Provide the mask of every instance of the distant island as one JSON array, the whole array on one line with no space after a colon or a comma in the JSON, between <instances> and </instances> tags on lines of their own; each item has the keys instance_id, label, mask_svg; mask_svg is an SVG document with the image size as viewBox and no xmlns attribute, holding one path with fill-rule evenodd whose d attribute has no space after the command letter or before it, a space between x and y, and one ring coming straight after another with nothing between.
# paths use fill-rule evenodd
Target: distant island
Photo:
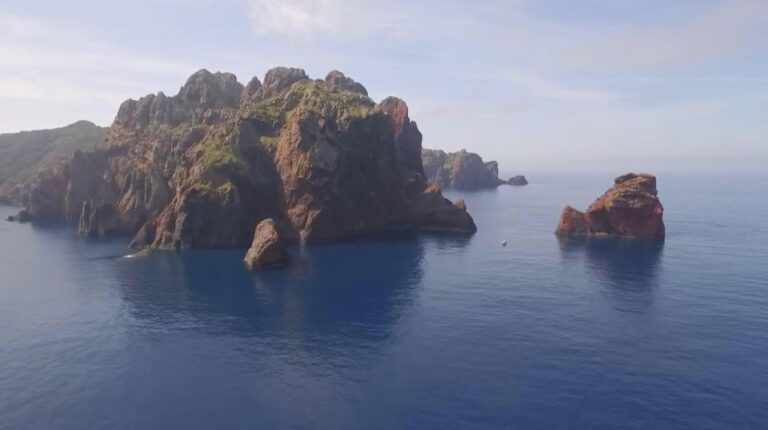
<instances>
[{"instance_id":1,"label":"distant island","mask_svg":"<svg viewBox=\"0 0 768 430\"><path fill-rule=\"evenodd\" d=\"M435 182L441 187L462 190L477 190L497 187L503 184L508 184L518 186L527 185L528 183L524 176L516 176L507 181L500 179L498 161L485 162L480 155L463 150L451 153L440 150L428 149L422 149L422 159L426 177Z\"/></svg>"},{"instance_id":2,"label":"distant island","mask_svg":"<svg viewBox=\"0 0 768 430\"><path fill-rule=\"evenodd\" d=\"M26 208L20 215L35 222L66 222L77 224L83 236L99 236L117 233L133 235L132 246L168 249L242 247L251 245L257 223L268 218L285 241L308 243L325 242L395 230L410 230L472 235L477 229L463 202L453 203L443 197L438 185L427 180L422 163L422 134L409 117L407 103L391 96L376 105L362 85L334 70L323 80L311 80L302 69L278 68L270 70L262 81L254 77L245 87L231 74L201 70L192 75L174 97L159 93L123 103L103 142L93 149L75 150L72 156L37 176L28 195Z\"/></svg>"}]
</instances>

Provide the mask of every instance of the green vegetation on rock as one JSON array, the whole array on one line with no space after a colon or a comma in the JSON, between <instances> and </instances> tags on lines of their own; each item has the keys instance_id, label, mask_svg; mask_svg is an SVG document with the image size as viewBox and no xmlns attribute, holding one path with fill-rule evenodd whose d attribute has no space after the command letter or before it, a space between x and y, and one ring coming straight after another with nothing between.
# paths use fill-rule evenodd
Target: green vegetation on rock
<instances>
[{"instance_id":1,"label":"green vegetation on rock","mask_svg":"<svg viewBox=\"0 0 768 430\"><path fill-rule=\"evenodd\" d=\"M379 111L371 99L364 95L338 89L331 89L322 81L313 81L309 80L295 83L287 90L260 102L251 107L246 114L247 118L260 120L271 125L274 130L278 130L285 124L286 120L297 111L310 112L326 118L336 118L341 124L354 119L363 118Z\"/></svg>"},{"instance_id":2,"label":"green vegetation on rock","mask_svg":"<svg viewBox=\"0 0 768 430\"><path fill-rule=\"evenodd\" d=\"M77 150L88 150L93 148L104 140L107 129L86 121L79 121L68 126L55 129L31 131L0 135L0 196L15 184L23 182L38 172L50 167L58 160L69 156Z\"/></svg>"}]
</instances>

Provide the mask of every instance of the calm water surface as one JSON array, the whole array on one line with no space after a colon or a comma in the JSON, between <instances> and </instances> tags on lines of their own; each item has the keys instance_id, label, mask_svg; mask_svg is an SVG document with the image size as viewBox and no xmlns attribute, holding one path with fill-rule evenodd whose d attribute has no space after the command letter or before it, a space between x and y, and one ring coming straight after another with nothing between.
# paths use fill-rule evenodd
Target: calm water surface
<instances>
[{"instance_id":1,"label":"calm water surface","mask_svg":"<svg viewBox=\"0 0 768 430\"><path fill-rule=\"evenodd\" d=\"M83 240L73 230L0 223L0 429L239 429L268 428L323 429L505 429L509 428L702 429L768 429L768 177L661 175L659 182L669 236L664 244L615 240L561 241L551 234L564 203L583 208L610 185L610 177L533 176L528 187L449 195L464 197L481 230L471 239L416 237L293 249L303 257L301 266L288 270L252 275L241 266L242 251L160 252L128 259L127 239ZM0 208L3 219L15 209Z\"/></svg>"}]
</instances>

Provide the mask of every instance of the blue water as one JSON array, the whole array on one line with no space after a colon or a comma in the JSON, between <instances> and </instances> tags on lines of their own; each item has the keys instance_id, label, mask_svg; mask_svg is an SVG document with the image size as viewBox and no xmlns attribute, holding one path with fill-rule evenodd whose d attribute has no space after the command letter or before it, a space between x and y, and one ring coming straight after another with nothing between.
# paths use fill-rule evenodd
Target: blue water
<instances>
[{"instance_id":1,"label":"blue water","mask_svg":"<svg viewBox=\"0 0 768 430\"><path fill-rule=\"evenodd\" d=\"M73 230L0 223L0 429L242 429L265 428L326 429L497 429L517 428L690 429L768 429L768 181L766 177L660 175L659 182L669 236L664 244L614 240L560 241L552 233L563 204L584 207L610 184L610 177L540 176L527 187L451 195L464 197L480 229L473 238L394 237L387 241L319 246L298 250L303 264L290 270L252 275L241 264L242 251L159 252L145 257L125 258L127 239L83 240ZM3 219L13 209L0 208Z\"/></svg>"}]
</instances>

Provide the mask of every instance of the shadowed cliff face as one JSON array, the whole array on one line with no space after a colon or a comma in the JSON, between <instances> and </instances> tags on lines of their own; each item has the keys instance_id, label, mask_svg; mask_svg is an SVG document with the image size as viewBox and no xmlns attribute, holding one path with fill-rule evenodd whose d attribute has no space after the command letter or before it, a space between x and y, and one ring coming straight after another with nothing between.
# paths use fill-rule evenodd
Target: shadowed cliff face
<instances>
[{"instance_id":1,"label":"shadowed cliff face","mask_svg":"<svg viewBox=\"0 0 768 430\"><path fill-rule=\"evenodd\" d=\"M407 229L472 233L476 226L464 207L444 199L439 189L425 181L421 158L421 134L408 115L408 108L404 101L390 97L377 106L362 85L334 70L324 81L312 80L301 69L277 68L268 72L263 83L254 77L244 88L233 75L202 70L191 76L176 96L168 97L161 93L123 102L103 144L93 151L79 152L44 176L30 194L29 211L34 220L77 222L82 235L135 234L133 245L163 248L216 247L247 247L257 222L272 217L284 237L301 242L324 242L395 229Z\"/></svg>"},{"instance_id":2,"label":"shadowed cliff face","mask_svg":"<svg viewBox=\"0 0 768 430\"><path fill-rule=\"evenodd\" d=\"M463 150L451 154L440 150L422 149L422 156L424 171L427 178L436 181L441 187L468 190L472 190L496 187L506 182L498 178L498 163L494 161L484 162L479 155Z\"/></svg>"}]
</instances>

